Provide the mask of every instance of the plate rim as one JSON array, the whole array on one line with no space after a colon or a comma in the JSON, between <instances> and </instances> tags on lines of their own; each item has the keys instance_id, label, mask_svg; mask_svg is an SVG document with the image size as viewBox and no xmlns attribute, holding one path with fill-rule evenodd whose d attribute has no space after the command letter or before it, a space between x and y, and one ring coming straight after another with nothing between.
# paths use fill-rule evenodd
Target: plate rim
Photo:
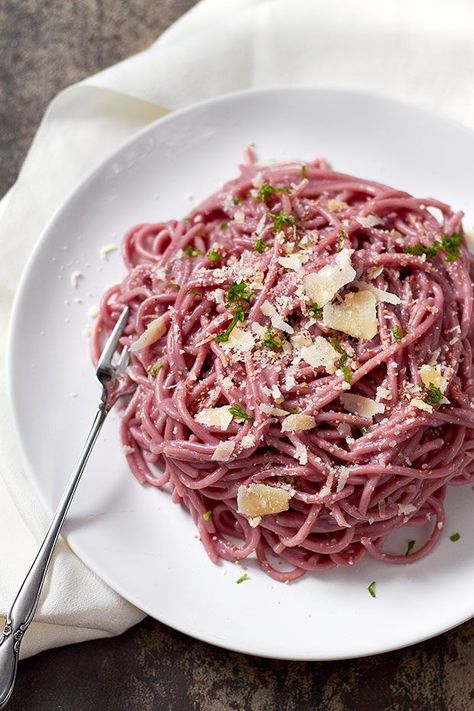
<instances>
[{"instance_id":1,"label":"plate rim","mask_svg":"<svg viewBox=\"0 0 474 711\"><path fill-rule=\"evenodd\" d=\"M54 229L55 224L70 204L106 166L120 154L159 126L165 125L179 117L207 107L249 97L293 93L298 94L305 93L322 96L328 94L383 103L396 106L462 131L472 139L474 135L474 130L453 118L410 102L373 92L352 90L336 87L305 86L277 86L260 89L254 88L220 94L168 113L151 122L132 134L111 151L80 179L52 214L41 231L32 250L25 263L15 293L9 318L5 359L5 370L7 385L7 399L13 424L14 436L26 478L39 500L47 517L51 516L52 510L33 472L34 468L24 446L21 432L19 406L15 401L14 382L14 355L19 316L26 292L26 287L34 270L36 259L47 239L48 233ZM396 643L352 654L346 653L310 656L306 653L286 655L276 654L264 649L250 649L241 644L234 644L219 639L212 635L188 630L185 625L167 621L166 616L160 617L109 577L98 571L98 567L92 562L80 543L69 543L69 536L62 533L63 537L75 555L108 586L126 600L161 623L193 638L235 652L266 658L293 661L327 661L359 658L381 654L408 647L440 635L474 618L474 611L461 619L451 621L428 635L415 635L402 644Z\"/></svg>"}]
</instances>

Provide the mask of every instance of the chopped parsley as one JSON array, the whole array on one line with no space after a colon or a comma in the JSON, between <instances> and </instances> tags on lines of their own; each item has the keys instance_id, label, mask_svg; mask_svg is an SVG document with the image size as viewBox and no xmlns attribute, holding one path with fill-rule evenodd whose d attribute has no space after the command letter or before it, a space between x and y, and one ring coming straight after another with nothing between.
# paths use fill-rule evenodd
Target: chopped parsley
<instances>
[{"instance_id":1,"label":"chopped parsley","mask_svg":"<svg viewBox=\"0 0 474 711\"><path fill-rule=\"evenodd\" d=\"M372 581L368 586L368 588L367 588L370 595L374 598L376 598L376 581Z\"/></svg>"},{"instance_id":2,"label":"chopped parsley","mask_svg":"<svg viewBox=\"0 0 474 711\"><path fill-rule=\"evenodd\" d=\"M227 328L222 332L216 335L215 341L219 343L223 342L227 342L231 333L239 321L243 322L245 319L245 314L243 309L241 306L237 306L233 312L233 317Z\"/></svg>"},{"instance_id":3,"label":"chopped parsley","mask_svg":"<svg viewBox=\"0 0 474 711\"><path fill-rule=\"evenodd\" d=\"M351 357L349 355L340 344L339 339L336 335L333 335L330 340L332 346L341 356L338 361L338 366L343 373L345 381L350 384L351 374L351 370L347 364L347 360Z\"/></svg>"},{"instance_id":4,"label":"chopped parsley","mask_svg":"<svg viewBox=\"0 0 474 711\"><path fill-rule=\"evenodd\" d=\"M239 282L233 282L227 291L226 294L227 305L241 301L241 300L249 302L252 296L252 292L247 283L243 279Z\"/></svg>"},{"instance_id":5,"label":"chopped parsley","mask_svg":"<svg viewBox=\"0 0 474 711\"><path fill-rule=\"evenodd\" d=\"M338 252L342 251L344 245L345 239L346 241L347 236L344 230L340 230L337 237L338 241L337 243L336 250Z\"/></svg>"},{"instance_id":6,"label":"chopped parsley","mask_svg":"<svg viewBox=\"0 0 474 711\"><path fill-rule=\"evenodd\" d=\"M349 355L345 351L341 356L338 361L338 365L342 372L343 372L344 378L347 383L350 383L351 375L351 371L349 367L346 363L346 362L349 357Z\"/></svg>"},{"instance_id":7,"label":"chopped parsley","mask_svg":"<svg viewBox=\"0 0 474 711\"><path fill-rule=\"evenodd\" d=\"M440 388L432 383L428 383L426 401L429 405L433 406L437 405L443 398L443 394Z\"/></svg>"},{"instance_id":8,"label":"chopped parsley","mask_svg":"<svg viewBox=\"0 0 474 711\"><path fill-rule=\"evenodd\" d=\"M251 421L255 419L250 415L242 408L240 404L237 403L229 408L229 413L238 419L247 421Z\"/></svg>"},{"instance_id":9,"label":"chopped parsley","mask_svg":"<svg viewBox=\"0 0 474 711\"><path fill-rule=\"evenodd\" d=\"M199 290L195 289L191 289L189 293L193 296L199 297L197 296L202 296L202 292Z\"/></svg>"},{"instance_id":10,"label":"chopped parsley","mask_svg":"<svg viewBox=\"0 0 474 711\"><path fill-rule=\"evenodd\" d=\"M183 251L186 256L193 257L199 256L200 254L199 250L198 250L190 245L187 245L183 250Z\"/></svg>"},{"instance_id":11,"label":"chopped parsley","mask_svg":"<svg viewBox=\"0 0 474 711\"><path fill-rule=\"evenodd\" d=\"M459 541L461 537L459 533L460 532L456 532L449 537L450 541L455 542Z\"/></svg>"},{"instance_id":12,"label":"chopped parsley","mask_svg":"<svg viewBox=\"0 0 474 711\"><path fill-rule=\"evenodd\" d=\"M181 288L180 285L179 285L175 283L168 283L166 286L169 288L175 289L176 291L180 291Z\"/></svg>"},{"instance_id":13,"label":"chopped parsley","mask_svg":"<svg viewBox=\"0 0 474 711\"><path fill-rule=\"evenodd\" d=\"M150 376L154 378L157 376L159 370L163 368L163 364L159 362L157 362L152 366L150 367L149 372Z\"/></svg>"},{"instance_id":14,"label":"chopped parsley","mask_svg":"<svg viewBox=\"0 0 474 711\"><path fill-rule=\"evenodd\" d=\"M425 255L430 256L435 256L438 252L440 244L439 242L435 241L432 246L425 246L420 243L418 243L412 246L408 246L403 248L403 252L409 254L416 256L421 256Z\"/></svg>"},{"instance_id":15,"label":"chopped parsley","mask_svg":"<svg viewBox=\"0 0 474 711\"><path fill-rule=\"evenodd\" d=\"M414 540L409 540L406 547L405 556L409 556L411 552L416 544L416 541Z\"/></svg>"},{"instance_id":16,"label":"chopped parsley","mask_svg":"<svg viewBox=\"0 0 474 711\"><path fill-rule=\"evenodd\" d=\"M301 179L305 179L307 176L307 169L306 165L302 165L301 168Z\"/></svg>"},{"instance_id":17,"label":"chopped parsley","mask_svg":"<svg viewBox=\"0 0 474 711\"><path fill-rule=\"evenodd\" d=\"M459 256L459 247L463 236L459 233L455 233L451 235L443 234L441 236L441 245L446 255L446 259L448 262L455 261Z\"/></svg>"},{"instance_id":18,"label":"chopped parsley","mask_svg":"<svg viewBox=\"0 0 474 711\"><path fill-rule=\"evenodd\" d=\"M446 260L449 262L455 261L459 256L459 249L462 239L462 235L459 233L454 233L450 235L443 233L441 236L441 241L435 240L431 246L425 246L419 243L412 246L403 248L403 252L417 256L421 256L425 255L430 256L436 256L441 249L445 254Z\"/></svg>"},{"instance_id":19,"label":"chopped parsley","mask_svg":"<svg viewBox=\"0 0 474 711\"><path fill-rule=\"evenodd\" d=\"M254 248L259 254L263 253L265 249L269 248L270 245L265 242L261 239L260 238L254 242Z\"/></svg>"},{"instance_id":20,"label":"chopped parsley","mask_svg":"<svg viewBox=\"0 0 474 711\"><path fill-rule=\"evenodd\" d=\"M202 517L203 517L204 521L208 522L212 515L212 511L209 510L204 513Z\"/></svg>"},{"instance_id":21,"label":"chopped parsley","mask_svg":"<svg viewBox=\"0 0 474 711\"><path fill-rule=\"evenodd\" d=\"M392 328L392 334L396 342L401 342L402 338L403 337L398 324L395 324Z\"/></svg>"},{"instance_id":22,"label":"chopped parsley","mask_svg":"<svg viewBox=\"0 0 474 711\"><path fill-rule=\"evenodd\" d=\"M260 186L257 195L257 200L261 202L265 202L273 195L279 193L288 193L289 189L284 187L282 188L273 187L272 185L264 181Z\"/></svg>"},{"instance_id":23,"label":"chopped parsley","mask_svg":"<svg viewBox=\"0 0 474 711\"><path fill-rule=\"evenodd\" d=\"M221 230L225 230L229 225L229 223L225 221L220 224L220 228Z\"/></svg>"},{"instance_id":24,"label":"chopped parsley","mask_svg":"<svg viewBox=\"0 0 474 711\"><path fill-rule=\"evenodd\" d=\"M250 579L247 573L244 573L236 582L236 584L240 584L245 581Z\"/></svg>"},{"instance_id":25,"label":"chopped parsley","mask_svg":"<svg viewBox=\"0 0 474 711\"><path fill-rule=\"evenodd\" d=\"M278 214L268 213L270 217L272 217L274 221L272 232L275 233L281 230L284 225L294 225L296 222L296 218L292 216L287 214L282 210Z\"/></svg>"},{"instance_id":26,"label":"chopped parsley","mask_svg":"<svg viewBox=\"0 0 474 711\"><path fill-rule=\"evenodd\" d=\"M219 260L220 258L220 254L218 250L213 248L209 250L207 254L207 258L209 262L214 262Z\"/></svg>"},{"instance_id":27,"label":"chopped parsley","mask_svg":"<svg viewBox=\"0 0 474 711\"><path fill-rule=\"evenodd\" d=\"M233 197L232 201L234 205L236 205L240 204L241 200L241 198L237 197Z\"/></svg>"},{"instance_id":28,"label":"chopped parsley","mask_svg":"<svg viewBox=\"0 0 474 711\"><path fill-rule=\"evenodd\" d=\"M266 329L263 337L262 342L263 347L267 348L275 352L281 350L283 346L283 342L279 339L275 337L270 329Z\"/></svg>"},{"instance_id":29,"label":"chopped parsley","mask_svg":"<svg viewBox=\"0 0 474 711\"><path fill-rule=\"evenodd\" d=\"M312 302L308 307L314 317L315 318L319 319L323 317L323 310L316 302Z\"/></svg>"}]
</instances>

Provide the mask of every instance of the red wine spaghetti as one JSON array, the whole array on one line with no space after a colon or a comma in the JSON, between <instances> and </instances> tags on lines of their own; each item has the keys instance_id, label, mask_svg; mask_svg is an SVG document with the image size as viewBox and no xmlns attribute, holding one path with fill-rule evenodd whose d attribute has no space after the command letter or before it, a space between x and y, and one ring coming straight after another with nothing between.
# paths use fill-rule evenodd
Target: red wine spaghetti
<instances>
[{"instance_id":1,"label":"red wine spaghetti","mask_svg":"<svg viewBox=\"0 0 474 711\"><path fill-rule=\"evenodd\" d=\"M121 437L129 465L140 483L167 488L190 512L210 560L240 561L255 553L261 568L278 581L294 580L306 572L355 564L366 554L391 563L413 562L431 551L443 531L445 486L468 484L474 477L473 288L471 278L472 261L462 232L461 213L434 199L417 199L403 191L332 171L324 161L257 166L249 152L240 174L181 220L134 226L123 238L123 256L128 272L123 282L109 289L103 299L92 340L93 359L125 304L131 311L123 344L132 347L128 376L137 386L121 417ZM405 551L391 551L386 536L409 522L429 527L428 539Z\"/></svg>"}]
</instances>

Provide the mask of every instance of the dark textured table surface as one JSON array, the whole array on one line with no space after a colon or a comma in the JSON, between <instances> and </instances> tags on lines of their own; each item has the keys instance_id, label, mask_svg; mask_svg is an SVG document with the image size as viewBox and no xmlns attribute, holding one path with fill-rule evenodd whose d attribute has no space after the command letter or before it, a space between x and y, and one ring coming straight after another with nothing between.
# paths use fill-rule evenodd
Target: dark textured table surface
<instances>
[{"instance_id":1,"label":"dark textured table surface","mask_svg":"<svg viewBox=\"0 0 474 711\"><path fill-rule=\"evenodd\" d=\"M258 710L290 709L367 710L467 711L474 709L474 621L429 641L398 652L356 660L319 663L299 663L265 660L224 651L191 639L149 618L119 638L97 641L46 652L21 664L16 691L9 708L13 711L88 711L94 709L102 711L149 711L153 709ZM72 2L57 0L0 0L0 194L4 193L13 182L47 103L60 89L143 48L153 41L168 25L195 3L191 0L83 0Z\"/></svg>"}]
</instances>

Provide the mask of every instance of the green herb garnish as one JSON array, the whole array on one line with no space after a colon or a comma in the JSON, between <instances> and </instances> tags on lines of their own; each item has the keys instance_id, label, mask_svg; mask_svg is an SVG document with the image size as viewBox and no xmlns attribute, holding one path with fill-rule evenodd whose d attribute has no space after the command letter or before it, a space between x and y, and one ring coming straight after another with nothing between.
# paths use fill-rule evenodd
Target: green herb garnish
<instances>
[{"instance_id":1,"label":"green herb garnish","mask_svg":"<svg viewBox=\"0 0 474 711\"><path fill-rule=\"evenodd\" d=\"M261 239L259 239L255 241L254 245L254 249L260 254L261 254L265 251L264 250L270 247L270 245L265 242Z\"/></svg>"},{"instance_id":2,"label":"green herb garnish","mask_svg":"<svg viewBox=\"0 0 474 711\"><path fill-rule=\"evenodd\" d=\"M218 250L213 248L209 250L207 254L207 258L209 262L214 262L219 260L220 258L220 254Z\"/></svg>"},{"instance_id":3,"label":"green herb garnish","mask_svg":"<svg viewBox=\"0 0 474 711\"><path fill-rule=\"evenodd\" d=\"M346 233L342 230L340 230L337 237L338 240L336 248L336 251L339 252L343 249L344 243L347 237Z\"/></svg>"},{"instance_id":4,"label":"green herb garnish","mask_svg":"<svg viewBox=\"0 0 474 711\"><path fill-rule=\"evenodd\" d=\"M212 511L209 510L204 513L202 517L203 517L204 521L208 522L212 515Z\"/></svg>"},{"instance_id":5,"label":"green herb garnish","mask_svg":"<svg viewBox=\"0 0 474 711\"><path fill-rule=\"evenodd\" d=\"M241 306L237 306L233 312L233 317L226 330L220 333L215 336L215 341L219 343L223 342L227 342L232 331L240 320L242 323L245 319L245 314L243 309Z\"/></svg>"},{"instance_id":6,"label":"green herb garnish","mask_svg":"<svg viewBox=\"0 0 474 711\"><path fill-rule=\"evenodd\" d=\"M343 372L344 378L347 383L350 383L351 375L351 371L349 367L346 363L346 362L349 357L349 355L345 351L341 356L338 361L338 365L342 372Z\"/></svg>"},{"instance_id":7,"label":"green herb garnish","mask_svg":"<svg viewBox=\"0 0 474 711\"><path fill-rule=\"evenodd\" d=\"M289 189L285 187L280 188L274 187L270 184L264 181L260 186L257 195L257 200L261 202L265 202L273 195L279 193L288 193Z\"/></svg>"},{"instance_id":8,"label":"green herb garnish","mask_svg":"<svg viewBox=\"0 0 474 711\"><path fill-rule=\"evenodd\" d=\"M312 313L314 317L315 318L319 319L323 317L323 310L316 302L312 302L309 306L309 309Z\"/></svg>"},{"instance_id":9,"label":"green herb garnish","mask_svg":"<svg viewBox=\"0 0 474 711\"><path fill-rule=\"evenodd\" d=\"M339 339L337 335L333 335L330 339L330 342L332 346L336 351L342 355L347 354L346 352L341 345Z\"/></svg>"},{"instance_id":10,"label":"green herb garnish","mask_svg":"<svg viewBox=\"0 0 474 711\"><path fill-rule=\"evenodd\" d=\"M374 598L376 598L376 583L377 582L373 581L368 585L368 588L367 588L370 595Z\"/></svg>"},{"instance_id":11,"label":"green herb garnish","mask_svg":"<svg viewBox=\"0 0 474 711\"><path fill-rule=\"evenodd\" d=\"M202 296L202 292L196 289L191 289L189 293L193 296L199 297L197 296Z\"/></svg>"},{"instance_id":12,"label":"green herb garnish","mask_svg":"<svg viewBox=\"0 0 474 711\"><path fill-rule=\"evenodd\" d=\"M232 200L233 204L236 205L240 204L241 202L241 198L237 197L234 197Z\"/></svg>"},{"instance_id":13,"label":"green herb garnish","mask_svg":"<svg viewBox=\"0 0 474 711\"><path fill-rule=\"evenodd\" d=\"M307 176L307 169L306 165L302 165L301 168L301 179L305 179Z\"/></svg>"},{"instance_id":14,"label":"green herb garnish","mask_svg":"<svg viewBox=\"0 0 474 711\"><path fill-rule=\"evenodd\" d=\"M175 283L168 283L166 286L169 288L175 289L176 291L180 291L181 288L180 285L179 285Z\"/></svg>"},{"instance_id":15,"label":"green herb garnish","mask_svg":"<svg viewBox=\"0 0 474 711\"><path fill-rule=\"evenodd\" d=\"M225 221L220 224L220 229L222 230L226 229L229 225L229 223Z\"/></svg>"},{"instance_id":16,"label":"green herb garnish","mask_svg":"<svg viewBox=\"0 0 474 711\"><path fill-rule=\"evenodd\" d=\"M450 541L455 542L459 541L461 537L459 533L457 532L456 532L449 537Z\"/></svg>"},{"instance_id":17,"label":"green herb garnish","mask_svg":"<svg viewBox=\"0 0 474 711\"><path fill-rule=\"evenodd\" d=\"M159 362L157 362L152 366L150 367L149 372L150 376L155 378L157 375L159 370L163 368L163 364Z\"/></svg>"},{"instance_id":18,"label":"green herb garnish","mask_svg":"<svg viewBox=\"0 0 474 711\"><path fill-rule=\"evenodd\" d=\"M244 573L236 582L236 584L240 584L245 581L250 579L247 573Z\"/></svg>"},{"instance_id":19,"label":"green herb garnish","mask_svg":"<svg viewBox=\"0 0 474 711\"><path fill-rule=\"evenodd\" d=\"M443 398L443 394L439 387L430 382L427 388L427 392L426 401L429 405L433 406L437 405Z\"/></svg>"},{"instance_id":20,"label":"green herb garnish","mask_svg":"<svg viewBox=\"0 0 474 711\"><path fill-rule=\"evenodd\" d=\"M443 234L441 236L441 245L446 255L446 259L448 262L455 261L459 256L459 247L463 236L459 233L455 233L451 235Z\"/></svg>"},{"instance_id":21,"label":"green herb garnish","mask_svg":"<svg viewBox=\"0 0 474 711\"><path fill-rule=\"evenodd\" d=\"M233 282L227 291L226 294L227 305L243 300L249 302L252 296L252 292L245 281L241 280L240 282Z\"/></svg>"},{"instance_id":22,"label":"green herb garnish","mask_svg":"<svg viewBox=\"0 0 474 711\"><path fill-rule=\"evenodd\" d=\"M406 547L405 556L409 556L412 550L416 544L416 541L414 540L409 540Z\"/></svg>"},{"instance_id":23,"label":"green herb garnish","mask_svg":"<svg viewBox=\"0 0 474 711\"><path fill-rule=\"evenodd\" d=\"M193 257L199 256L200 254L199 250L198 250L190 245L187 245L183 250L183 251L186 256Z\"/></svg>"},{"instance_id":24,"label":"green herb garnish","mask_svg":"<svg viewBox=\"0 0 474 711\"><path fill-rule=\"evenodd\" d=\"M271 350L275 352L281 350L283 346L283 342L279 339L275 337L270 329L266 329L265 333L262 340L262 346Z\"/></svg>"},{"instance_id":25,"label":"green herb garnish","mask_svg":"<svg viewBox=\"0 0 474 711\"><path fill-rule=\"evenodd\" d=\"M238 419L250 421L255 419L250 415L242 408L240 404L236 403L236 404L229 407L229 413Z\"/></svg>"},{"instance_id":26,"label":"green herb garnish","mask_svg":"<svg viewBox=\"0 0 474 711\"><path fill-rule=\"evenodd\" d=\"M401 342L402 338L402 334L398 325L399 324L395 324L392 328L392 334L396 342Z\"/></svg>"},{"instance_id":27,"label":"green herb garnish","mask_svg":"<svg viewBox=\"0 0 474 711\"><path fill-rule=\"evenodd\" d=\"M290 215L287 215L282 209L278 214L268 213L270 217L272 217L274 221L272 232L275 233L281 230L284 225L294 225L296 222L296 218Z\"/></svg>"},{"instance_id":28,"label":"green herb garnish","mask_svg":"<svg viewBox=\"0 0 474 711\"><path fill-rule=\"evenodd\" d=\"M409 254L416 256L421 256L425 255L430 256L435 256L438 252L441 244L437 241L435 241L432 246L425 246L420 243L416 244L412 246L408 246L403 248L403 252Z\"/></svg>"}]
</instances>

